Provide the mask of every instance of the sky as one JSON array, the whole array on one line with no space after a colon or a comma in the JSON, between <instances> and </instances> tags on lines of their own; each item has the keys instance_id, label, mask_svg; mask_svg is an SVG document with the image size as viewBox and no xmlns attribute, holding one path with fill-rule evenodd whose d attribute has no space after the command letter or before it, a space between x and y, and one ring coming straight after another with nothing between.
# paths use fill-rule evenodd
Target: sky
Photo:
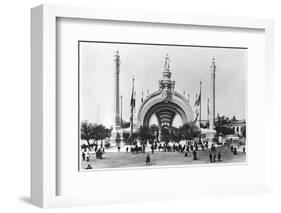
<instances>
[{"instance_id":1,"label":"sky","mask_svg":"<svg viewBox=\"0 0 281 213\"><path fill-rule=\"evenodd\" d=\"M170 58L170 70L172 74L171 80L175 80L175 90L183 95L183 90L187 99L189 93L191 106L194 105L196 94L199 94L200 78L202 82L202 120L207 118L207 99L211 97L211 75L210 68L213 56L215 58L217 67L216 74L216 113L230 117L234 115L239 119L246 119L246 66L247 62L246 53L247 49L218 48L206 47L174 46L138 44L103 43L89 42L80 42L80 115L80 121L86 120L96 123L100 123L108 127L113 124L114 88L114 76L115 70L114 57L117 50L119 51L121 61L120 70L120 94L123 98L123 119L129 121L130 113L130 102L132 87L132 78L135 77L136 105L136 110L140 107L142 91L145 99L148 89L150 94L158 89L158 80L161 79L164 66L165 57L167 53Z\"/></svg>"}]
</instances>

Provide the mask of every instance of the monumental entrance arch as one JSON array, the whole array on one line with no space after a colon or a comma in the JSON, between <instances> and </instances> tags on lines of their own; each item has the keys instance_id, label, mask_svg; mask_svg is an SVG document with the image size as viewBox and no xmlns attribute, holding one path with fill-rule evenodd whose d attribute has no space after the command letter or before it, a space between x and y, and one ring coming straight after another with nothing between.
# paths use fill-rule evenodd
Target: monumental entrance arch
<instances>
[{"instance_id":1,"label":"monumental entrance arch","mask_svg":"<svg viewBox=\"0 0 281 213\"><path fill-rule=\"evenodd\" d=\"M142 102L137 115L137 123L138 127L143 126L149 126L149 122L152 116L155 115L157 119L158 125L160 127L167 127L169 128L173 126L173 122L176 115L178 114L182 120L182 124L189 122L193 122L194 118L193 111L188 100L182 95L175 90L175 81L171 81L170 62L169 58L170 57L166 56L165 61L164 70L162 73L162 78L159 82L159 89L151 94Z\"/></svg>"}]
</instances>

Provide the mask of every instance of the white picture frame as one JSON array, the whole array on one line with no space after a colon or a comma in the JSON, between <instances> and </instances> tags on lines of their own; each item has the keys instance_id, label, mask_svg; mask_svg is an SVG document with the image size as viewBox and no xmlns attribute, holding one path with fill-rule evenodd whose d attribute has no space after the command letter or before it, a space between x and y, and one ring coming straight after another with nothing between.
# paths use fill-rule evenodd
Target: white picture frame
<instances>
[{"instance_id":1,"label":"white picture frame","mask_svg":"<svg viewBox=\"0 0 281 213\"><path fill-rule=\"evenodd\" d=\"M67 206L99 204L99 203L136 202L148 199L152 200L185 198L197 196L234 195L270 192L272 177L270 159L270 141L273 141L273 135L268 123L272 123L273 105L273 96L270 94L273 89L273 21L270 19L265 19L192 15L183 14L142 12L138 11L128 11L67 6L42 5L31 9L31 99L31 200L33 204L43 208ZM170 26L177 25L187 25L207 27L227 28L228 30L235 29L255 29L264 31L265 37L265 65L264 70L266 74L264 92L266 101L265 105L267 115L265 119L266 127L264 138L266 138L266 165L264 171L266 178L258 184L250 184L238 185L232 184L215 187L211 186L208 189L208 184L193 189L186 187L180 190L178 188L161 191L156 187L150 197L142 193L138 194L132 191L130 197L123 198L116 196L119 192L110 193L106 196L100 196L100 200L95 196L61 195L57 196L57 175L58 171L57 162L57 153L56 149L57 133L56 127L57 117L56 111L57 103L57 91L56 66L56 22L57 18L63 18L97 20L115 20L123 22L138 22L158 24ZM163 196L163 192L171 194L177 196Z\"/></svg>"}]
</instances>

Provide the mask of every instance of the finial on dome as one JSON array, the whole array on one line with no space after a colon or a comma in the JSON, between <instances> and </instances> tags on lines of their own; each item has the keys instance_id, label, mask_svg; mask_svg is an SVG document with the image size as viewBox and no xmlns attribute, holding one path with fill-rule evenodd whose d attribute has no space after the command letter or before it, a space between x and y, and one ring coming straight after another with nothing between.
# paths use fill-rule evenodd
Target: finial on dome
<instances>
[{"instance_id":1,"label":"finial on dome","mask_svg":"<svg viewBox=\"0 0 281 213\"><path fill-rule=\"evenodd\" d=\"M212 60L212 64L215 65L215 58L213 56Z\"/></svg>"},{"instance_id":2,"label":"finial on dome","mask_svg":"<svg viewBox=\"0 0 281 213\"><path fill-rule=\"evenodd\" d=\"M168 54L166 54L164 68L166 72L166 70L169 71L170 67L170 59Z\"/></svg>"},{"instance_id":3,"label":"finial on dome","mask_svg":"<svg viewBox=\"0 0 281 213\"><path fill-rule=\"evenodd\" d=\"M168 55L169 54L166 54L164 66L164 71L162 73L163 81L164 79L166 80L170 80L171 76L170 67L170 59Z\"/></svg>"},{"instance_id":4,"label":"finial on dome","mask_svg":"<svg viewBox=\"0 0 281 213\"><path fill-rule=\"evenodd\" d=\"M210 68L212 69L210 70L215 70L216 68L216 64L215 57L212 58L212 63Z\"/></svg>"},{"instance_id":5,"label":"finial on dome","mask_svg":"<svg viewBox=\"0 0 281 213\"><path fill-rule=\"evenodd\" d=\"M119 54L119 50L117 48L115 55L115 57L116 59L120 57Z\"/></svg>"},{"instance_id":6,"label":"finial on dome","mask_svg":"<svg viewBox=\"0 0 281 213\"><path fill-rule=\"evenodd\" d=\"M114 59L116 66L116 68L119 68L121 62L119 52L118 48L115 54L115 61Z\"/></svg>"}]
</instances>

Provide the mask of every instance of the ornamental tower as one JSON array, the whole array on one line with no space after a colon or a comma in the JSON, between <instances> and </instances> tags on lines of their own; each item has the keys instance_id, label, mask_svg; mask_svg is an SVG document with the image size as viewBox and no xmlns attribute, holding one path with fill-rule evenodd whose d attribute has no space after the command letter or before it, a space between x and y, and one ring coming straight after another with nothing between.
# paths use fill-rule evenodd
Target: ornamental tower
<instances>
[{"instance_id":1,"label":"ornamental tower","mask_svg":"<svg viewBox=\"0 0 281 213\"><path fill-rule=\"evenodd\" d=\"M209 119L210 119L209 121L210 125L210 129L215 129L215 77L216 69L215 58L213 58L212 61L212 65L210 66L211 76L211 92L210 105L211 107Z\"/></svg>"},{"instance_id":2,"label":"ornamental tower","mask_svg":"<svg viewBox=\"0 0 281 213\"><path fill-rule=\"evenodd\" d=\"M159 87L162 91L162 97L164 98L164 102L167 103L171 100L172 96L172 90L173 90L176 82L171 80L170 63L170 59L167 53L165 60L164 67L164 71L162 73L162 78L163 79L159 80Z\"/></svg>"},{"instance_id":3,"label":"ornamental tower","mask_svg":"<svg viewBox=\"0 0 281 213\"><path fill-rule=\"evenodd\" d=\"M119 126L120 128L120 112L119 105L120 107L119 99L120 101L119 88L119 83L120 65L120 57L119 52L117 49L115 56L115 61L114 59L115 65L114 82L114 98L115 102L114 107L114 126L118 128Z\"/></svg>"},{"instance_id":4,"label":"ornamental tower","mask_svg":"<svg viewBox=\"0 0 281 213\"><path fill-rule=\"evenodd\" d=\"M114 114L113 125L113 129L111 133L111 137L110 140L113 146L117 144L118 146L123 140L123 136L121 127L120 114L120 97L119 84L120 64L121 62L119 52L117 49L115 56L114 63L115 65L114 74Z\"/></svg>"}]
</instances>

